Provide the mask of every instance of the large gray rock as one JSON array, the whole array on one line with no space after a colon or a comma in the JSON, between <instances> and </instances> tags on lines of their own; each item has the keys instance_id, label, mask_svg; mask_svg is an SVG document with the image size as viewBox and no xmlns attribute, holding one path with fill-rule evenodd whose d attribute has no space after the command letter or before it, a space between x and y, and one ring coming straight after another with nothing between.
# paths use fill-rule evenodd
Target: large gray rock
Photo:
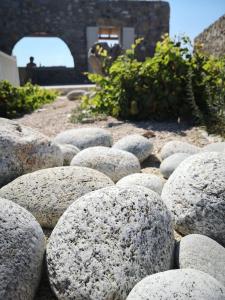
<instances>
[{"instance_id":1,"label":"large gray rock","mask_svg":"<svg viewBox=\"0 0 225 300\"><path fill-rule=\"evenodd\" d=\"M22 299L31 300L33 299L40 280L42 265L45 249L45 240L44 235L40 226L32 215L24 209L13 202L0 198L0 268L0 299L5 300L18 300Z\"/></svg>"},{"instance_id":2,"label":"large gray rock","mask_svg":"<svg viewBox=\"0 0 225 300\"><path fill-rule=\"evenodd\" d=\"M197 153L202 149L198 147L189 143L175 140L167 143L163 146L161 150L160 155L162 159L163 160L172 155L178 153L182 153L195 154Z\"/></svg>"},{"instance_id":3,"label":"large gray rock","mask_svg":"<svg viewBox=\"0 0 225 300\"><path fill-rule=\"evenodd\" d=\"M77 129L72 129L62 132L55 137L54 141L55 143L64 144L70 144L75 146L82 150L86 148L97 146L100 146L111 147L113 142L112 136L111 136L110 132L100 128L79 128Z\"/></svg>"},{"instance_id":4,"label":"large gray rock","mask_svg":"<svg viewBox=\"0 0 225 300\"><path fill-rule=\"evenodd\" d=\"M181 239L177 253L176 258L178 267L183 269L184 268L190 268L199 270L207 273L219 281L225 286L225 248L223 247L215 241L206 236L201 235L197 234L193 234L185 236Z\"/></svg>"},{"instance_id":5,"label":"large gray rock","mask_svg":"<svg viewBox=\"0 0 225 300\"><path fill-rule=\"evenodd\" d=\"M200 271L189 269L183 269L181 270L172 270L152 275L147 277L138 283L133 289L127 298L127 300L175 300L188 300L192 299L195 300L225 300L225 290L222 284L221 284L215 279L209 275Z\"/></svg>"},{"instance_id":6,"label":"large gray rock","mask_svg":"<svg viewBox=\"0 0 225 300\"><path fill-rule=\"evenodd\" d=\"M114 148L122 150L127 151L133 154L138 158L140 162L142 162L150 156L153 150L153 143L149 140L146 138L142 136L137 134L132 134L134 135L130 135L126 136L118 141L113 145L113 149Z\"/></svg>"},{"instance_id":7,"label":"large gray rock","mask_svg":"<svg viewBox=\"0 0 225 300\"><path fill-rule=\"evenodd\" d=\"M142 186L148 188L153 191L154 191L160 195L161 195L162 190L164 185L164 180L160 178L160 177L153 174L142 173L138 173L136 174L132 174L127 176L123 178L117 182L117 186L124 186L129 185L133 186L137 185L138 186Z\"/></svg>"},{"instance_id":8,"label":"large gray rock","mask_svg":"<svg viewBox=\"0 0 225 300\"><path fill-rule=\"evenodd\" d=\"M118 299L125 300L129 292L136 283L149 274L169 269L171 267L174 244L173 230L170 214L158 195L154 192L143 187L109 187L88 194L80 198L70 206L60 219L51 236L47 248L47 263L51 286L59 299L86 299L111 300Z\"/></svg>"},{"instance_id":9,"label":"large gray rock","mask_svg":"<svg viewBox=\"0 0 225 300\"><path fill-rule=\"evenodd\" d=\"M67 98L71 101L77 100L81 100L82 96L84 96L86 92L85 90L76 90L78 89L71 91L67 94Z\"/></svg>"},{"instance_id":10,"label":"large gray rock","mask_svg":"<svg viewBox=\"0 0 225 300\"><path fill-rule=\"evenodd\" d=\"M162 162L160 166L160 170L164 178L168 179L170 176L174 171L180 164L183 161L192 154L184 153L177 153L168 157L164 160Z\"/></svg>"},{"instance_id":11,"label":"large gray rock","mask_svg":"<svg viewBox=\"0 0 225 300\"><path fill-rule=\"evenodd\" d=\"M203 147L202 151L211 152L224 152L225 150L225 142L216 142L218 143L213 143L208 145L204 147Z\"/></svg>"},{"instance_id":12,"label":"large gray rock","mask_svg":"<svg viewBox=\"0 0 225 300\"><path fill-rule=\"evenodd\" d=\"M22 176L0 189L0 195L5 198L11 200L29 210L36 218L41 225L46 228L54 228L59 218L71 203L81 196L89 192L109 186L113 185L113 182L106 176L98 171L86 168L76 167L57 167L59 168L54 168L37 171L33 173L27 174Z\"/></svg>"},{"instance_id":13,"label":"large gray rock","mask_svg":"<svg viewBox=\"0 0 225 300\"><path fill-rule=\"evenodd\" d=\"M128 152L116 149L104 147L93 147L84 150L78 153L73 159L71 163L72 166L80 166L92 168L97 170L105 174L109 177L115 182L116 182L122 178L133 173L137 173L141 170L139 161L134 155Z\"/></svg>"},{"instance_id":14,"label":"large gray rock","mask_svg":"<svg viewBox=\"0 0 225 300\"><path fill-rule=\"evenodd\" d=\"M58 144L58 146L59 146L63 156L63 165L65 166L69 166L73 158L76 154L80 152L80 150L76 147L72 145L68 144Z\"/></svg>"},{"instance_id":15,"label":"large gray rock","mask_svg":"<svg viewBox=\"0 0 225 300\"><path fill-rule=\"evenodd\" d=\"M32 172L39 169L48 168L56 166L61 166L63 162L62 154L59 147L50 141L50 139L31 128L20 125L14 121L11 121L7 119L0 118L0 187L6 184L21 175L27 173Z\"/></svg>"},{"instance_id":16,"label":"large gray rock","mask_svg":"<svg viewBox=\"0 0 225 300\"><path fill-rule=\"evenodd\" d=\"M213 152L206 152L194 155L186 159L177 168L164 186L162 193L162 198L172 213L174 218L176 230L184 235L195 233L206 235L225 245L225 160L224 154Z\"/></svg>"}]
</instances>

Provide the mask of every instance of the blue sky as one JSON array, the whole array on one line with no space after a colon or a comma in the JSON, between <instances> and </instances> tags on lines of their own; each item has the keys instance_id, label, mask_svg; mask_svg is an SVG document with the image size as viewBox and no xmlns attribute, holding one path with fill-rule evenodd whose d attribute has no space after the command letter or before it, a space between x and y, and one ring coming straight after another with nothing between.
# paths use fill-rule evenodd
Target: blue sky
<instances>
[{"instance_id":1,"label":"blue sky","mask_svg":"<svg viewBox=\"0 0 225 300\"><path fill-rule=\"evenodd\" d=\"M171 9L170 32L171 36L182 34L188 35L192 40L196 36L225 13L225 0L169 0ZM17 43L14 49L13 54L17 56L18 64L20 66L24 66L28 61L30 56L34 56L37 65L47 66L56 65L73 66L73 60L68 48L62 40L55 38L24 38Z\"/></svg>"}]
</instances>

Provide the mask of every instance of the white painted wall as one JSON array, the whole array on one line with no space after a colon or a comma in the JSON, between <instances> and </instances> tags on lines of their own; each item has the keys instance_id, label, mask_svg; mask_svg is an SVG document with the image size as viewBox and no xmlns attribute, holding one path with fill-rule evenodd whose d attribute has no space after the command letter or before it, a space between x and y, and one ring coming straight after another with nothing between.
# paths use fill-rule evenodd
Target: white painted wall
<instances>
[{"instance_id":1,"label":"white painted wall","mask_svg":"<svg viewBox=\"0 0 225 300\"><path fill-rule=\"evenodd\" d=\"M19 72L18 70L16 58L12 56L10 56L0 51L0 81L3 80L7 80L12 84L15 86L19 86L20 85L19 78Z\"/></svg>"}]
</instances>

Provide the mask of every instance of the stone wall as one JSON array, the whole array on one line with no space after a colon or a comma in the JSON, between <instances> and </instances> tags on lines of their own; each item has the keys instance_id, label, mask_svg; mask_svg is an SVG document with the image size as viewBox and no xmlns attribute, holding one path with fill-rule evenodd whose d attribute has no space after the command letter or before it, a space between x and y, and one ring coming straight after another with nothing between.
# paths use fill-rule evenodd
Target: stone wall
<instances>
[{"instance_id":1,"label":"stone wall","mask_svg":"<svg viewBox=\"0 0 225 300\"><path fill-rule=\"evenodd\" d=\"M170 11L169 4L164 1L118 1L96 0L37 0L33 1L29 0L0 0L0 49L11 55L14 46L21 38L29 36L51 36L61 38L68 46L74 59L77 73L81 73L88 70L88 62L87 55L88 51L87 40L87 27L110 26L115 26L123 31L123 27L134 28L135 37L144 37L145 41L139 50L139 55L143 58L147 55L153 54L156 42L159 40L162 34L169 32L169 23Z\"/></svg>"},{"instance_id":2,"label":"stone wall","mask_svg":"<svg viewBox=\"0 0 225 300\"><path fill-rule=\"evenodd\" d=\"M7 80L15 86L17 86L20 84L19 79L19 73L18 71L16 58L8 55L0 51L0 81L3 80Z\"/></svg>"},{"instance_id":3,"label":"stone wall","mask_svg":"<svg viewBox=\"0 0 225 300\"><path fill-rule=\"evenodd\" d=\"M220 56L225 55L225 15L222 16L222 17L205 30L198 36L197 36L195 40L195 44L199 43L203 44L203 50L207 53L217 56Z\"/></svg>"}]
</instances>

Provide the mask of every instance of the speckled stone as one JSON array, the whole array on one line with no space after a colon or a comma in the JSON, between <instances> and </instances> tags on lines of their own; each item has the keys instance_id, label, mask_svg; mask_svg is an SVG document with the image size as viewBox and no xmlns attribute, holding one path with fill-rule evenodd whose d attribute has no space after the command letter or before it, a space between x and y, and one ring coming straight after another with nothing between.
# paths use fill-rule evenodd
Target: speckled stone
<instances>
[{"instance_id":1,"label":"speckled stone","mask_svg":"<svg viewBox=\"0 0 225 300\"><path fill-rule=\"evenodd\" d=\"M0 198L0 247L1 251L0 260L0 299L5 300L17 300L21 299L31 300L33 299L40 280L42 265L45 249L45 240L44 235L40 226L32 215L27 211L18 205L10 201Z\"/></svg>"},{"instance_id":2,"label":"speckled stone","mask_svg":"<svg viewBox=\"0 0 225 300\"><path fill-rule=\"evenodd\" d=\"M216 279L221 282L221 284L225 286L225 248L209 237L197 234L192 234L186 236L182 238L179 244L179 248L177 248L176 261L177 259L177 266L181 269L186 268L190 268L202 271L209 274Z\"/></svg>"},{"instance_id":3,"label":"speckled stone","mask_svg":"<svg viewBox=\"0 0 225 300\"><path fill-rule=\"evenodd\" d=\"M115 182L126 176L131 174L140 172L141 168L138 159L134 155L130 153L125 151L112 148L102 147L93 147L84 150L78 153L73 159L71 163L72 166L80 166L92 168L97 170L105 174L109 177Z\"/></svg>"},{"instance_id":4,"label":"speckled stone","mask_svg":"<svg viewBox=\"0 0 225 300\"><path fill-rule=\"evenodd\" d=\"M158 195L154 192L143 187L110 187L90 193L82 197L72 204L63 215L54 229L47 247L47 260L50 282L53 289L59 299L86 299L111 300L118 299L125 300L130 291L136 283L149 274L166 270L171 267L174 245L173 229L170 214Z\"/></svg>"},{"instance_id":5,"label":"speckled stone","mask_svg":"<svg viewBox=\"0 0 225 300\"><path fill-rule=\"evenodd\" d=\"M216 142L218 143L213 143L208 145L204 147L203 147L202 151L211 152L224 152L225 150L225 142Z\"/></svg>"},{"instance_id":6,"label":"speckled stone","mask_svg":"<svg viewBox=\"0 0 225 300\"><path fill-rule=\"evenodd\" d=\"M182 153L195 154L197 153L202 149L198 147L189 143L176 140L166 143L161 150L160 155L162 159L163 160L172 155L178 153Z\"/></svg>"},{"instance_id":7,"label":"speckled stone","mask_svg":"<svg viewBox=\"0 0 225 300\"><path fill-rule=\"evenodd\" d=\"M104 187L113 185L113 182L105 175L95 170L79 167L59 167L49 169L41 170L28 174L22 176L0 189L0 196L10 200L22 206L32 213L43 227L53 229L59 218L71 203L72 203L80 197L87 193Z\"/></svg>"},{"instance_id":8,"label":"speckled stone","mask_svg":"<svg viewBox=\"0 0 225 300\"><path fill-rule=\"evenodd\" d=\"M138 158L140 162L142 162L148 158L151 154L153 150L153 143L148 139L142 136L137 134L132 134L134 135L129 135L124 137L118 141L113 145L113 148L122 150L127 151L133 154Z\"/></svg>"},{"instance_id":9,"label":"speckled stone","mask_svg":"<svg viewBox=\"0 0 225 300\"><path fill-rule=\"evenodd\" d=\"M170 177L164 186L162 193L162 198L165 203L172 213L175 223L175 229L184 235L195 233L206 235L216 240L225 246L225 161L225 157L223 153L209 152L204 152L192 156L186 159L182 162Z\"/></svg>"},{"instance_id":10,"label":"speckled stone","mask_svg":"<svg viewBox=\"0 0 225 300\"><path fill-rule=\"evenodd\" d=\"M168 157L164 160L163 161L160 166L160 170L164 178L168 179L170 176L174 171L180 164L183 161L192 154L184 153L177 153Z\"/></svg>"},{"instance_id":11,"label":"speckled stone","mask_svg":"<svg viewBox=\"0 0 225 300\"><path fill-rule=\"evenodd\" d=\"M104 129L98 128L80 128L76 129L71 129L58 134L54 139L53 141L56 143L63 144L70 144L75 146L82 150L90 147L99 146L111 147L113 142L112 137L110 132Z\"/></svg>"},{"instance_id":12,"label":"speckled stone","mask_svg":"<svg viewBox=\"0 0 225 300\"><path fill-rule=\"evenodd\" d=\"M200 271L189 269L184 269L180 270L172 270L165 272L158 273L147 277L138 283L133 289L127 298L127 300L175 300L191 300L189 299L198 300L225 300L225 290L222 284L215 279L209 275Z\"/></svg>"},{"instance_id":13,"label":"speckled stone","mask_svg":"<svg viewBox=\"0 0 225 300\"><path fill-rule=\"evenodd\" d=\"M68 144L58 144L63 155L63 165L65 166L69 166L73 158L76 154L80 152L80 150L76 147L72 145Z\"/></svg>"},{"instance_id":14,"label":"speckled stone","mask_svg":"<svg viewBox=\"0 0 225 300\"><path fill-rule=\"evenodd\" d=\"M161 195L162 190L165 182L160 177L153 174L142 173L138 173L136 174L132 174L125 177L118 181L116 185L119 186L124 186L128 185L135 186L135 185L139 186L143 186L150 189L150 190L154 191L160 195Z\"/></svg>"},{"instance_id":15,"label":"speckled stone","mask_svg":"<svg viewBox=\"0 0 225 300\"><path fill-rule=\"evenodd\" d=\"M31 128L20 125L17 122L6 119L0 118L0 187L4 185L23 174L35 171L39 169L50 168L50 167L61 166L63 162L62 154L59 147L50 141L47 137Z\"/></svg>"}]
</instances>

